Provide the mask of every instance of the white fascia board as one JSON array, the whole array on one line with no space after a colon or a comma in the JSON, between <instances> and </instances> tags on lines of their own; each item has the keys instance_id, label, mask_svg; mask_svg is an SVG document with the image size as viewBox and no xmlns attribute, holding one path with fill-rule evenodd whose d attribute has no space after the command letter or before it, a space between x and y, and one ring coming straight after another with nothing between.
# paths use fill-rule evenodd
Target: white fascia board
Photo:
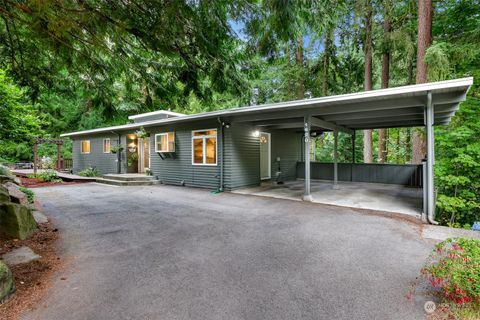
<instances>
[{"instance_id":1,"label":"white fascia board","mask_svg":"<svg viewBox=\"0 0 480 320\"><path fill-rule=\"evenodd\" d=\"M177 117L178 116L185 116L185 114L179 113L174 112L166 110L160 110L156 111L145 113L134 115L128 117L129 120L132 120L140 118L154 115L165 114L165 115Z\"/></svg>"}]
</instances>

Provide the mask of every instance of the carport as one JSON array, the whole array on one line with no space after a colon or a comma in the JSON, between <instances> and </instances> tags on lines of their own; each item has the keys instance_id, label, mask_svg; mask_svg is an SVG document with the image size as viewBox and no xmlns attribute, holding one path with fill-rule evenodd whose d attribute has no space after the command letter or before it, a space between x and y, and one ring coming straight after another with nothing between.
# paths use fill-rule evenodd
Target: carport
<instances>
[{"instance_id":1,"label":"carport","mask_svg":"<svg viewBox=\"0 0 480 320\"><path fill-rule=\"evenodd\" d=\"M292 132L303 132L303 155L309 155L312 137L323 132L334 132L334 152L333 163L330 170L332 183L329 184L334 190L339 188L340 183L345 184L348 179L339 179L339 176L350 176L350 183L360 183L364 181L354 179L357 175L386 171L382 179L396 179L395 169L390 165L375 164L366 170L356 164L355 158L349 166L338 164L338 133L342 132L352 135L352 153L355 148L355 135L357 130L388 128L415 127L424 127L426 136L426 161L418 170L418 166L412 166L409 178L422 187L422 220L434 223L435 202L434 195L434 125L445 125L449 123L459 107L460 102L464 101L468 90L473 82L473 78L460 79L349 94L288 102L284 103L232 110L229 122L246 122L261 130L265 128L279 130L288 130ZM312 163L309 156L305 156L304 161L297 164L297 178L303 178L302 200L317 202L315 198L322 190L320 181L313 180L316 192L312 192L312 180L323 169ZM383 182L396 183L392 180ZM298 185L291 190L298 190ZM348 191L343 196L348 197Z\"/></svg>"}]
</instances>

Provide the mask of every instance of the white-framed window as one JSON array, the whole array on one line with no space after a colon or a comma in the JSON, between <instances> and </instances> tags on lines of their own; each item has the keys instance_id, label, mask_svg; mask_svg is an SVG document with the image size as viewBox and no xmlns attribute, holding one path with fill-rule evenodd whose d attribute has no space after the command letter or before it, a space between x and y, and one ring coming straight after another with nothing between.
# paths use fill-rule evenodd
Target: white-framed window
<instances>
[{"instance_id":1,"label":"white-framed window","mask_svg":"<svg viewBox=\"0 0 480 320\"><path fill-rule=\"evenodd\" d=\"M168 132L166 133L160 133L155 135L155 152L175 152L175 136L174 132Z\"/></svg>"},{"instance_id":2,"label":"white-framed window","mask_svg":"<svg viewBox=\"0 0 480 320\"><path fill-rule=\"evenodd\" d=\"M111 143L110 138L105 138L103 141L103 153L111 153Z\"/></svg>"},{"instance_id":3,"label":"white-framed window","mask_svg":"<svg viewBox=\"0 0 480 320\"><path fill-rule=\"evenodd\" d=\"M217 165L217 129L206 129L204 130L200 130L192 131L192 165Z\"/></svg>"},{"instance_id":4,"label":"white-framed window","mask_svg":"<svg viewBox=\"0 0 480 320\"><path fill-rule=\"evenodd\" d=\"M84 154L89 154L90 152L90 140L82 140L81 143L81 153Z\"/></svg>"}]
</instances>

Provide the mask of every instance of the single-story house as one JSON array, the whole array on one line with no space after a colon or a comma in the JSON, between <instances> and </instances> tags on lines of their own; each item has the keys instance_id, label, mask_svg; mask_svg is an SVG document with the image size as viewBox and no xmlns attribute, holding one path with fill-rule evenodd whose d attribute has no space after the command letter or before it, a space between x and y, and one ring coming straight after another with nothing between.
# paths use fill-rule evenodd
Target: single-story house
<instances>
[{"instance_id":1,"label":"single-story house","mask_svg":"<svg viewBox=\"0 0 480 320\"><path fill-rule=\"evenodd\" d=\"M447 125L466 96L474 78L459 79L348 94L245 107L187 115L162 110L128 117L132 122L128 124L62 134L73 139L73 171L76 173L89 167L95 168L103 174L114 173L141 173L148 170L163 183L230 190L258 185L264 180L293 180L299 178L304 179L304 200L311 200L310 178L332 179L335 187L337 181L361 179L366 182L387 182L423 185L425 192L424 203L425 213L433 220L434 201L433 178L434 148L433 125ZM335 149L334 163L321 167L310 160L311 138L328 131L334 132L335 139L340 131L354 136L357 130L425 126L427 137L427 160L422 177L418 177L417 166L408 169L385 165L356 164L355 159L349 164L337 164Z\"/></svg>"}]
</instances>

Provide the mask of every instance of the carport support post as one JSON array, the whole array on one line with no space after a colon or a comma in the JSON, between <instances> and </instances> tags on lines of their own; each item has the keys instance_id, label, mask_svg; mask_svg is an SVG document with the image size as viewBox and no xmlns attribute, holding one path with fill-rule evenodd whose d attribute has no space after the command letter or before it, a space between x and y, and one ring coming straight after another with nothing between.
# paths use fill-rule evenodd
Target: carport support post
<instances>
[{"instance_id":1,"label":"carport support post","mask_svg":"<svg viewBox=\"0 0 480 320\"><path fill-rule=\"evenodd\" d=\"M435 210L434 191L434 174L433 167L435 159L434 158L434 131L433 127L434 121L434 108L432 100L432 93L429 91L427 94L426 121L427 149L427 181L426 185L427 189L427 221L433 224L438 224L434 219Z\"/></svg>"},{"instance_id":2,"label":"carport support post","mask_svg":"<svg viewBox=\"0 0 480 320\"><path fill-rule=\"evenodd\" d=\"M303 201L313 201L311 194L310 185L310 138L311 120L311 116L304 116L304 141L305 169L304 190Z\"/></svg>"},{"instance_id":3,"label":"carport support post","mask_svg":"<svg viewBox=\"0 0 480 320\"><path fill-rule=\"evenodd\" d=\"M352 182L353 182L353 172L356 159L355 153L356 147L356 131L357 130L353 129L352 136L352 158L351 169L351 173L350 177Z\"/></svg>"},{"instance_id":4,"label":"carport support post","mask_svg":"<svg viewBox=\"0 0 480 320\"><path fill-rule=\"evenodd\" d=\"M334 164L334 178L333 189L338 189L338 131L336 128L334 131L334 152L333 156Z\"/></svg>"}]
</instances>

